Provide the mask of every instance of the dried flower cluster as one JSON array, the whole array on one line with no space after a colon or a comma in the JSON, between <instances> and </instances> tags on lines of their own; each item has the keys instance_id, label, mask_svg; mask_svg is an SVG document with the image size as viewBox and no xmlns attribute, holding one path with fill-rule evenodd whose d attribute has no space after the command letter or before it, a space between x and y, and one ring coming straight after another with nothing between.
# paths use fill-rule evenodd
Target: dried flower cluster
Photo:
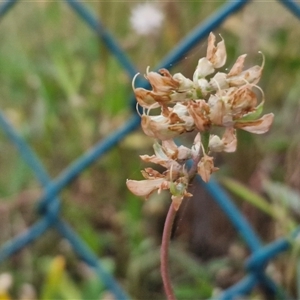
<instances>
[{"instance_id":1,"label":"dried flower cluster","mask_svg":"<svg viewBox=\"0 0 300 300\"><path fill-rule=\"evenodd\" d=\"M223 38L216 46L216 38L212 32L209 36L206 57L199 59L192 81L179 73L172 75L165 69L160 69L159 73L147 71L145 77L151 85L152 91L141 88L135 88L133 78L133 87L137 102L143 109L141 117L141 125L145 134L160 141L156 141L154 145L155 156L142 155L141 159L146 162L156 163L167 169L162 173L147 167L142 173L145 179L140 181L127 180L127 188L136 195L147 198L155 191L169 190L172 195L174 206L178 210L183 198L192 196L187 190L191 177L186 166L186 161L192 159L197 165L196 171L205 182L209 181L211 173L219 169L214 166L214 162L211 153L216 152L234 152L237 146L236 129L242 129L252 133L261 134L267 132L272 124L274 115L270 113L259 118L262 111L264 102L262 90L256 85L260 79L264 64L244 70L245 53L238 58L228 73L215 71L224 66L227 57L225 45ZM173 139L186 132L197 131L193 146L189 148L176 145ZM213 127L225 127L224 132L222 136L211 134ZM200 137L208 133L209 137L208 145L204 145ZM254 88L258 89L261 93L263 99L259 102ZM154 109L155 113L159 107L159 114L154 115L150 114Z\"/></svg>"}]
</instances>

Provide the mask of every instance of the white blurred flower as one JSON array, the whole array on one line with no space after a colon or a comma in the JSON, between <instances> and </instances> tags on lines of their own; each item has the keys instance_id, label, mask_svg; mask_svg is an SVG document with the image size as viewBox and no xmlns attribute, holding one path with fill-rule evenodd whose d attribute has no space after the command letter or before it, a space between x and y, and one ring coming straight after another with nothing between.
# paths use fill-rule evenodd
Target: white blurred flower
<instances>
[{"instance_id":1,"label":"white blurred flower","mask_svg":"<svg viewBox=\"0 0 300 300\"><path fill-rule=\"evenodd\" d=\"M152 33L153 33L160 28L164 19L164 15L162 11L154 4L148 3L142 3L144 4L139 4L137 5L132 9L131 14L130 20L132 28L136 31L137 34L142 35L148 35Z\"/></svg>"}]
</instances>

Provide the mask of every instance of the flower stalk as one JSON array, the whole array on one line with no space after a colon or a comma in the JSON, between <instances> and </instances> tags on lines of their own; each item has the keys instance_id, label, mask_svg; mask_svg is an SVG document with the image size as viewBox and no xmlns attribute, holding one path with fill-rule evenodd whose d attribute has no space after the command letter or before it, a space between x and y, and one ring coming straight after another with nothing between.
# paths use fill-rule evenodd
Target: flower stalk
<instances>
[{"instance_id":1,"label":"flower stalk","mask_svg":"<svg viewBox=\"0 0 300 300\"><path fill-rule=\"evenodd\" d=\"M176 299L171 282L169 271L169 247L172 229L172 228L176 214L176 210L173 205L173 203L171 203L169 209L165 222L164 227L162 238L160 257L161 263L161 267L160 267L163 284L165 293L168 300L174 300Z\"/></svg>"}]
</instances>

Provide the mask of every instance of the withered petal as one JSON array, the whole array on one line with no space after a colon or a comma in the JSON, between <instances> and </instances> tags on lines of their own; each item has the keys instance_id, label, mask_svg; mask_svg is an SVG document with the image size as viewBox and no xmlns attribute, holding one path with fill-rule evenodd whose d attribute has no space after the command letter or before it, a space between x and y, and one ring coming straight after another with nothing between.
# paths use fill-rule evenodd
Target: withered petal
<instances>
[{"instance_id":1,"label":"withered petal","mask_svg":"<svg viewBox=\"0 0 300 300\"><path fill-rule=\"evenodd\" d=\"M172 171L173 171L175 175L174 176L182 169L182 167L179 163L174 160L170 158L166 159L161 158L154 155L151 156L147 155L140 155L140 157L143 161L161 165L167 169L170 169L172 166ZM175 180L175 177L174 178Z\"/></svg>"},{"instance_id":2,"label":"withered petal","mask_svg":"<svg viewBox=\"0 0 300 300\"><path fill-rule=\"evenodd\" d=\"M204 132L209 126L210 125L210 121L208 118L209 107L205 101L203 100L197 100L195 101L190 101L188 104L187 108L189 113L193 119L195 124L195 125L200 132Z\"/></svg>"},{"instance_id":3,"label":"withered petal","mask_svg":"<svg viewBox=\"0 0 300 300\"><path fill-rule=\"evenodd\" d=\"M164 152L167 156L168 157L172 159L176 160L178 155L178 148L174 140L165 140L163 141L162 142L162 148Z\"/></svg>"},{"instance_id":4,"label":"withered petal","mask_svg":"<svg viewBox=\"0 0 300 300\"><path fill-rule=\"evenodd\" d=\"M219 68L223 67L226 62L227 56L226 50L225 43L224 39L217 44L217 50L212 61L214 68L218 69Z\"/></svg>"},{"instance_id":5,"label":"withered petal","mask_svg":"<svg viewBox=\"0 0 300 300\"><path fill-rule=\"evenodd\" d=\"M234 118L240 118L244 115L255 110L255 108L257 105L257 97L256 95L247 84L237 89L235 93L232 96L232 101L231 105L232 111Z\"/></svg>"},{"instance_id":6,"label":"withered petal","mask_svg":"<svg viewBox=\"0 0 300 300\"><path fill-rule=\"evenodd\" d=\"M234 152L236 151L237 143L236 130L232 127L227 127L224 133L222 138L224 145L224 151L229 153Z\"/></svg>"},{"instance_id":7,"label":"withered petal","mask_svg":"<svg viewBox=\"0 0 300 300\"><path fill-rule=\"evenodd\" d=\"M172 139L176 137L185 131L179 131L174 128L170 129L170 125L168 124L167 120L156 120L156 119L146 115L142 115L141 122L141 126L145 134L151 137L161 140L165 140Z\"/></svg>"},{"instance_id":8,"label":"withered petal","mask_svg":"<svg viewBox=\"0 0 300 300\"><path fill-rule=\"evenodd\" d=\"M228 74L226 75L229 77L239 75L242 71L244 67L244 62L247 55L248 54L242 54L244 55L240 55L237 59L235 63Z\"/></svg>"},{"instance_id":9,"label":"withered petal","mask_svg":"<svg viewBox=\"0 0 300 300\"><path fill-rule=\"evenodd\" d=\"M140 155L140 157L144 162L148 162L156 164L159 164L164 167L167 168L172 160L173 159L166 159L159 157L155 155L150 156L148 155Z\"/></svg>"},{"instance_id":10,"label":"withered petal","mask_svg":"<svg viewBox=\"0 0 300 300\"><path fill-rule=\"evenodd\" d=\"M256 84L259 82L262 72L262 67L257 65L256 65L244 71L237 75L233 76L228 76L227 79L229 86L240 86L245 84L245 82Z\"/></svg>"},{"instance_id":11,"label":"withered petal","mask_svg":"<svg viewBox=\"0 0 300 300\"><path fill-rule=\"evenodd\" d=\"M198 174L199 174L204 182L208 182L212 173L218 170L218 168L214 167L213 157L207 156L209 155L204 155L198 164L197 169Z\"/></svg>"},{"instance_id":12,"label":"withered petal","mask_svg":"<svg viewBox=\"0 0 300 300\"><path fill-rule=\"evenodd\" d=\"M127 180L126 183L127 186L130 191L137 196L141 197L145 197L147 199L152 193L161 189L163 182L164 184L165 179L163 178L157 178L159 179L149 180L139 180L141 181L133 180Z\"/></svg>"},{"instance_id":13,"label":"withered petal","mask_svg":"<svg viewBox=\"0 0 300 300\"><path fill-rule=\"evenodd\" d=\"M225 64L227 57L225 43L223 38L215 47L215 43L216 39L215 35L211 32L209 35L208 40L207 53L206 57L212 64L214 68L220 68Z\"/></svg>"},{"instance_id":14,"label":"withered petal","mask_svg":"<svg viewBox=\"0 0 300 300\"><path fill-rule=\"evenodd\" d=\"M216 51L215 43L216 39L215 35L211 32L210 33L208 37L207 53L206 56L207 59L210 60L212 59Z\"/></svg>"},{"instance_id":15,"label":"withered petal","mask_svg":"<svg viewBox=\"0 0 300 300\"><path fill-rule=\"evenodd\" d=\"M201 58L200 60L199 58L198 64L193 76L193 82L197 85L199 79L204 78L209 75L213 73L215 71L212 63L206 58Z\"/></svg>"},{"instance_id":16,"label":"withered petal","mask_svg":"<svg viewBox=\"0 0 300 300\"><path fill-rule=\"evenodd\" d=\"M154 92L157 92L168 93L179 88L179 82L172 77L168 70L164 69L159 69L159 73L153 72L149 72L144 76L147 78L150 83L152 87Z\"/></svg>"},{"instance_id":17,"label":"withered petal","mask_svg":"<svg viewBox=\"0 0 300 300\"><path fill-rule=\"evenodd\" d=\"M274 116L274 114L273 113L269 113L260 118L260 119L252 121L241 122L237 121L234 126L235 128L239 128L252 133L258 134L262 134L267 132L270 128L273 122Z\"/></svg>"},{"instance_id":18,"label":"withered petal","mask_svg":"<svg viewBox=\"0 0 300 300\"><path fill-rule=\"evenodd\" d=\"M226 114L226 110L225 103L223 102L224 101L220 99L216 101L213 106L210 107L210 112L209 116L211 121L214 125L222 126L224 117Z\"/></svg>"},{"instance_id":19,"label":"withered petal","mask_svg":"<svg viewBox=\"0 0 300 300\"><path fill-rule=\"evenodd\" d=\"M144 178L148 180L153 180L159 178L165 178L165 176L159 172L155 170L152 168L148 167L143 170L141 170L141 172Z\"/></svg>"},{"instance_id":20,"label":"withered petal","mask_svg":"<svg viewBox=\"0 0 300 300\"><path fill-rule=\"evenodd\" d=\"M182 145L178 147L178 154L177 159L180 160L186 160L190 158L191 158L192 154L192 153L191 149L188 148Z\"/></svg>"},{"instance_id":21,"label":"withered petal","mask_svg":"<svg viewBox=\"0 0 300 300\"><path fill-rule=\"evenodd\" d=\"M210 135L209 139L209 143L208 146L210 151L217 152L222 152L224 149L224 144L223 140L221 140L219 136L215 135Z\"/></svg>"},{"instance_id":22,"label":"withered petal","mask_svg":"<svg viewBox=\"0 0 300 300\"><path fill-rule=\"evenodd\" d=\"M137 88L133 90L137 101L139 105L145 108L155 108L159 107L159 105L153 96L152 92L148 90L141 88Z\"/></svg>"}]
</instances>

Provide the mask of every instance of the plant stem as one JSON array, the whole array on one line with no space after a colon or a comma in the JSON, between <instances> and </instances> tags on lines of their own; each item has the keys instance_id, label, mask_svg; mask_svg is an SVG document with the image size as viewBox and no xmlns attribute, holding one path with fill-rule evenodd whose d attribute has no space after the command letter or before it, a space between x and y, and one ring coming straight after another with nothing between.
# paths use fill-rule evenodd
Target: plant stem
<instances>
[{"instance_id":1,"label":"plant stem","mask_svg":"<svg viewBox=\"0 0 300 300\"><path fill-rule=\"evenodd\" d=\"M161 274L163 282L165 293L166 295L168 300L174 300L176 299L172 286L169 274L168 260L169 256L169 246L172 229L173 223L176 215L176 211L174 208L173 203L171 203L165 222L164 227L162 239L161 250L160 258L161 260Z\"/></svg>"},{"instance_id":2,"label":"plant stem","mask_svg":"<svg viewBox=\"0 0 300 300\"><path fill-rule=\"evenodd\" d=\"M163 232L160 257L161 263L161 274L163 282L165 293L168 300L176 300L176 298L172 286L169 273L169 266L168 262L169 254L169 246L172 229L173 223L176 215L176 211L172 202L169 209L165 222ZM191 182L197 172L197 166L200 160L201 156L201 148L199 154L194 160L193 164L188 172L189 182Z\"/></svg>"}]
</instances>

